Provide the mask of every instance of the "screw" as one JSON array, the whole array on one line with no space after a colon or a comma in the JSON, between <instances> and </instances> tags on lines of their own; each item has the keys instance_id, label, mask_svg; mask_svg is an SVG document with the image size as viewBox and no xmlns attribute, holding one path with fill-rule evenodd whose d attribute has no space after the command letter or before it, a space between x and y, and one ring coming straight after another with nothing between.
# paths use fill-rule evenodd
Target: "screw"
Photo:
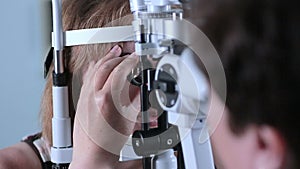
<instances>
[{"instance_id":1,"label":"screw","mask_svg":"<svg viewBox=\"0 0 300 169\"><path fill-rule=\"evenodd\" d=\"M173 142L172 139L168 139L167 142L168 145L172 145Z\"/></svg>"}]
</instances>

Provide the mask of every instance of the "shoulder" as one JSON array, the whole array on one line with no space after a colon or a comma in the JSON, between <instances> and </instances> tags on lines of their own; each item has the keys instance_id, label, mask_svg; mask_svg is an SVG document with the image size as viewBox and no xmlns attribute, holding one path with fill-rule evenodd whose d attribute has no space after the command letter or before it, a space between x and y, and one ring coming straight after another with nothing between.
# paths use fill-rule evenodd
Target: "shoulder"
<instances>
[{"instance_id":1,"label":"shoulder","mask_svg":"<svg viewBox=\"0 0 300 169\"><path fill-rule=\"evenodd\" d=\"M41 164L38 157L37 157L35 153L29 145L23 142L22 142L20 143L19 143L10 147L3 149L0 150L0 169L8 169L6 168L15 169L24 169L28 168L33 169L41 169Z\"/></svg>"}]
</instances>

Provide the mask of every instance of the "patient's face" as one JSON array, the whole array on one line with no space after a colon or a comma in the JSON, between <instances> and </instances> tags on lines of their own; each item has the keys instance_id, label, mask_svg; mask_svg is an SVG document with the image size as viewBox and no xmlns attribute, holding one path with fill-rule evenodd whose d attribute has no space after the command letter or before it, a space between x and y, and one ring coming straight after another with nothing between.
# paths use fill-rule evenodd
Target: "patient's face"
<instances>
[{"instance_id":1,"label":"patient's face","mask_svg":"<svg viewBox=\"0 0 300 169\"><path fill-rule=\"evenodd\" d=\"M123 44L123 49L122 53L126 53L127 55L127 53L130 54L134 52L135 50L134 42L126 42L124 43Z\"/></svg>"}]
</instances>

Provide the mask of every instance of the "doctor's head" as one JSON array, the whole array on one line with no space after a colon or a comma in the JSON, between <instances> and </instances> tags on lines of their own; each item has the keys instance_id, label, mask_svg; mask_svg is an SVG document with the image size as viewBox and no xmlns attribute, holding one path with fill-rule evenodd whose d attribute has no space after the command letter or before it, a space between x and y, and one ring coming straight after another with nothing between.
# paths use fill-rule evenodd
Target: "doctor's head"
<instances>
[{"instance_id":1,"label":"doctor's head","mask_svg":"<svg viewBox=\"0 0 300 169\"><path fill-rule=\"evenodd\" d=\"M299 42L299 11L296 7L296 2L291 0L287 1L249 0L234 0L216 1L196 0L191 2L190 20L199 26L212 42L218 52L224 67L227 85L226 109L220 122L212 137L215 158L220 168L233 169L295 169L299 167L300 148L299 144L300 140L299 124L297 120L300 116L297 110L300 93L300 73Z\"/></svg>"}]
</instances>

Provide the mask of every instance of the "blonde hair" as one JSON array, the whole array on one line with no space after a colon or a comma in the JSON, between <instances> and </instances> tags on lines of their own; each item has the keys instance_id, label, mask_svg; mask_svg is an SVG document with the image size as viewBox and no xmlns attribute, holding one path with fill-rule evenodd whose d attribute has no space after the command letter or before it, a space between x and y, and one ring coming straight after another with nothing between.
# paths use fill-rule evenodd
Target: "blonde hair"
<instances>
[{"instance_id":1,"label":"blonde hair","mask_svg":"<svg viewBox=\"0 0 300 169\"><path fill-rule=\"evenodd\" d=\"M114 26L127 25L131 24L132 17L130 15L130 9L128 0L63 0L63 24L64 30L71 30L91 28L96 28L108 26ZM64 56L67 61L67 68L70 73L69 80L69 98L70 116L72 120L72 125L75 115L75 108L80 91L82 73L89 62L98 60L106 54L113 45L114 44L96 44L90 45L68 47L64 49ZM41 103L41 108L40 112L42 127L42 135L51 145L52 141L52 125L51 120L53 115L52 98L52 78L51 71L53 71L53 64L50 69L50 72L47 78L45 87ZM77 79L76 84L71 82ZM122 45L122 43L118 45Z\"/></svg>"}]
</instances>

